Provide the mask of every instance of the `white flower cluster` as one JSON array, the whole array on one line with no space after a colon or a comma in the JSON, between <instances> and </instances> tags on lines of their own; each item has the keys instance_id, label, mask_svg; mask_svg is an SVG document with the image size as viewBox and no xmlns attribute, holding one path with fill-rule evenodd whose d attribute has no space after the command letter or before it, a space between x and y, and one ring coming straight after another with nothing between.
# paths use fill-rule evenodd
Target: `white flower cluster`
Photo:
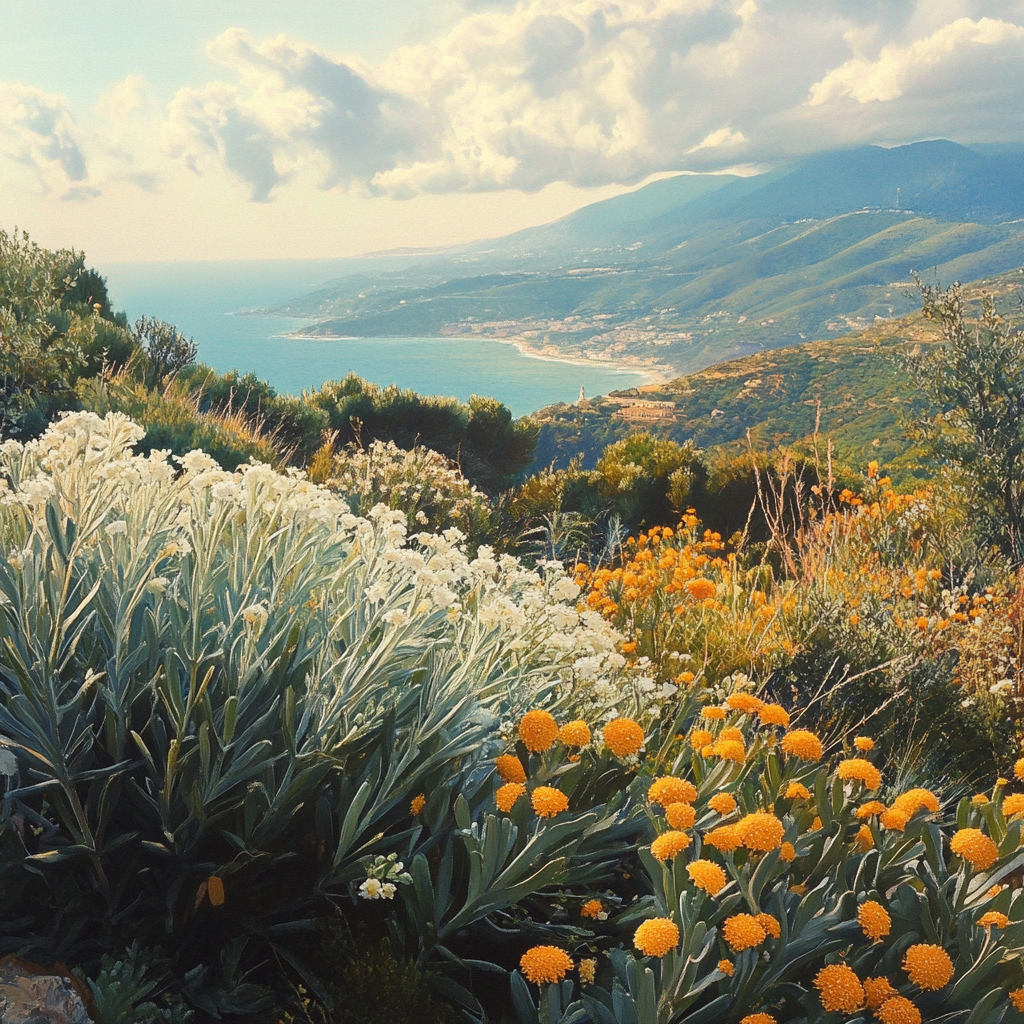
<instances>
[{"instance_id":1,"label":"white flower cluster","mask_svg":"<svg viewBox=\"0 0 1024 1024\"><path fill-rule=\"evenodd\" d=\"M213 634L237 637L245 658L258 659L260 644L300 619L305 628L321 630L334 655L324 654L319 677L310 684L328 707L344 687L343 653L356 650L355 638L377 636L395 649L456 651L464 686L472 686L481 705L496 716L516 715L537 702L593 718L637 691L616 646L622 638L600 614L578 607L579 588L556 562L534 569L482 545L470 559L459 528L409 536L407 515L380 502L361 518L331 489L315 485L296 469L281 473L259 463L228 473L204 452L194 451L172 461L166 451L136 456L131 447L143 437L143 430L121 414L65 413L41 438L23 445L8 441L0 453L0 551L14 567L34 558L33 536L51 544L47 512L73 524L77 558L84 560L156 602L174 602L194 616L216 610ZM364 722L381 713L389 698L376 692L369 698L364 685L358 712ZM200 565L210 580L208 596L198 596L195 580Z\"/></svg>"}]
</instances>

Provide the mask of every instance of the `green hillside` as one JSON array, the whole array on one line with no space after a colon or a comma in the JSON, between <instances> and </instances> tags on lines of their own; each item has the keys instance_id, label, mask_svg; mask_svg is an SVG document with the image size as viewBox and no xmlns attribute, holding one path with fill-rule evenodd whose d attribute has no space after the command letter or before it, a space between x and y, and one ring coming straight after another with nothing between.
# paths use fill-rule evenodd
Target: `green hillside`
<instances>
[{"instance_id":1,"label":"green hillside","mask_svg":"<svg viewBox=\"0 0 1024 1024\"><path fill-rule=\"evenodd\" d=\"M691 440L700 448L736 452L750 443L761 450L781 446L809 448L817 427L822 452L831 439L838 460L852 466L874 460L906 469L914 463L901 422L924 411L895 357L915 345L935 343L940 337L935 325L917 313L898 319L877 321L875 326L841 337L816 341L734 359L663 384L613 393L580 404L550 406L534 415L542 425L535 464L564 466L578 453L591 466L605 445L641 429L680 442ZM1012 309L1024 279L1020 271L974 282L965 292L975 306L985 292L995 297L998 309ZM644 420L620 404L623 399L676 403L660 420Z\"/></svg>"}]
</instances>

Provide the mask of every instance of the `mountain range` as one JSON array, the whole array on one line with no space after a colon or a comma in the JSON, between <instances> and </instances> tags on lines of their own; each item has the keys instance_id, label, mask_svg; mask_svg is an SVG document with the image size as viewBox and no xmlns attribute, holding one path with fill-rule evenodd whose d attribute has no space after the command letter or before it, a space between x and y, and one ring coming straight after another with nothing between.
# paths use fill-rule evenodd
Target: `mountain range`
<instances>
[{"instance_id":1,"label":"mountain range","mask_svg":"<svg viewBox=\"0 0 1024 1024\"><path fill-rule=\"evenodd\" d=\"M613 361L648 367L668 378L741 355L865 329L880 319L898 318L916 308L912 271L943 281L972 280L1006 272L1024 262L1024 145L964 146L941 140L890 148L866 147L818 154L766 173L750 176L681 174L584 208L556 222L493 240L416 257L405 270L347 276L271 311L309 319L299 334L323 337L470 335L509 338L543 354Z\"/></svg>"}]
</instances>

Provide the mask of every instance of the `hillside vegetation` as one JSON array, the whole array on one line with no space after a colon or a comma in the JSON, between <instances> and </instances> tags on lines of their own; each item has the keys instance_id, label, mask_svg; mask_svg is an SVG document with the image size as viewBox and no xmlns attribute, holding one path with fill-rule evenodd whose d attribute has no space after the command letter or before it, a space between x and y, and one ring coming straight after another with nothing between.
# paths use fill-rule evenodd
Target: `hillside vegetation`
<instances>
[{"instance_id":1,"label":"hillside vegetation","mask_svg":"<svg viewBox=\"0 0 1024 1024\"><path fill-rule=\"evenodd\" d=\"M1024 147L978 152L947 142L929 142L887 150L873 147L819 155L754 178L682 176L654 183L634 193L587 207L556 223L442 255L397 273L343 279L274 311L310 318L300 333L316 337L459 334L517 338L539 351L577 357L613 359L679 372L697 370L727 358L863 328L879 316L890 318L912 312L917 300L907 293L913 269L946 281L979 279L1020 267L1024 249Z\"/></svg>"}]
</instances>

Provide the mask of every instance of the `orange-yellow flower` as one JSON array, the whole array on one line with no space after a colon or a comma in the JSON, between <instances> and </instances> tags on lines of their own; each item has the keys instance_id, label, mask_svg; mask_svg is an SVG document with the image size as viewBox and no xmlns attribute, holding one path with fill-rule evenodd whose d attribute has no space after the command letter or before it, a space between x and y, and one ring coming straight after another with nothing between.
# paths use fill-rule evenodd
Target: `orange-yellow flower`
<instances>
[{"instance_id":1,"label":"orange-yellow flower","mask_svg":"<svg viewBox=\"0 0 1024 1024\"><path fill-rule=\"evenodd\" d=\"M723 928L723 937L733 951L737 952L759 945L768 937L763 925L754 916L747 914L737 914L726 919Z\"/></svg>"},{"instance_id":2,"label":"orange-yellow flower","mask_svg":"<svg viewBox=\"0 0 1024 1024\"><path fill-rule=\"evenodd\" d=\"M715 596L717 592L717 586L711 581L701 577L697 577L686 582L685 587L688 594L695 600L706 600Z\"/></svg>"},{"instance_id":3,"label":"orange-yellow flower","mask_svg":"<svg viewBox=\"0 0 1024 1024\"><path fill-rule=\"evenodd\" d=\"M687 867L687 872L696 887L703 890L712 896L716 896L726 885L726 876L724 870L718 865L708 860L698 859L690 863Z\"/></svg>"},{"instance_id":4,"label":"orange-yellow flower","mask_svg":"<svg viewBox=\"0 0 1024 1024\"><path fill-rule=\"evenodd\" d=\"M988 911L975 923L979 926L989 928L993 927L1002 929L1007 927L1009 923L1009 919L1007 915L996 911Z\"/></svg>"},{"instance_id":5,"label":"orange-yellow flower","mask_svg":"<svg viewBox=\"0 0 1024 1024\"><path fill-rule=\"evenodd\" d=\"M578 967L580 978L582 984L593 984L596 977L597 960L592 958L582 958Z\"/></svg>"},{"instance_id":6,"label":"orange-yellow flower","mask_svg":"<svg viewBox=\"0 0 1024 1024\"><path fill-rule=\"evenodd\" d=\"M883 829L893 831L904 831L909 819L907 814L897 808L893 807L883 811L879 817L879 823Z\"/></svg>"},{"instance_id":7,"label":"orange-yellow flower","mask_svg":"<svg viewBox=\"0 0 1024 1024\"><path fill-rule=\"evenodd\" d=\"M558 737L559 730L556 720L549 712L535 708L525 714L519 724L519 735L522 741L529 751L536 753L544 752L550 748Z\"/></svg>"},{"instance_id":8,"label":"orange-yellow flower","mask_svg":"<svg viewBox=\"0 0 1024 1024\"><path fill-rule=\"evenodd\" d=\"M716 756L726 760L730 760L739 763L744 763L746 756L746 751L742 742L731 739L721 740L713 745L711 749L712 756Z\"/></svg>"},{"instance_id":9,"label":"orange-yellow flower","mask_svg":"<svg viewBox=\"0 0 1024 1024\"><path fill-rule=\"evenodd\" d=\"M887 809L884 803L874 800L865 803L858 808L856 813L856 817L862 820L866 818L883 814Z\"/></svg>"},{"instance_id":10,"label":"orange-yellow flower","mask_svg":"<svg viewBox=\"0 0 1024 1024\"><path fill-rule=\"evenodd\" d=\"M758 1012L747 1015L740 1020L740 1024L777 1024L776 1018L770 1014L763 1012Z\"/></svg>"},{"instance_id":11,"label":"orange-yellow flower","mask_svg":"<svg viewBox=\"0 0 1024 1024\"><path fill-rule=\"evenodd\" d=\"M1018 1011L1024 1012L1024 988L1013 990L1008 993L1008 995L1010 1000Z\"/></svg>"},{"instance_id":12,"label":"orange-yellow flower","mask_svg":"<svg viewBox=\"0 0 1024 1024\"><path fill-rule=\"evenodd\" d=\"M871 762L861 758L853 758L839 762L836 773L838 778L849 781L853 780L860 781L870 790L877 790L881 787L882 781L881 773Z\"/></svg>"},{"instance_id":13,"label":"orange-yellow flower","mask_svg":"<svg viewBox=\"0 0 1024 1024\"><path fill-rule=\"evenodd\" d=\"M916 1005L910 1000L905 997L897 995L885 1001L877 1011L876 1015L883 1024L922 1024L922 1016Z\"/></svg>"},{"instance_id":14,"label":"orange-yellow flower","mask_svg":"<svg viewBox=\"0 0 1024 1024\"><path fill-rule=\"evenodd\" d=\"M558 738L564 746L571 748L581 748L591 742L591 732L587 723L581 720L575 720L561 727L558 734Z\"/></svg>"},{"instance_id":15,"label":"orange-yellow flower","mask_svg":"<svg viewBox=\"0 0 1024 1024\"><path fill-rule=\"evenodd\" d=\"M726 702L730 709L740 711L744 713L751 714L758 712L766 705L758 698L750 694L742 693L736 693L727 697Z\"/></svg>"},{"instance_id":16,"label":"orange-yellow flower","mask_svg":"<svg viewBox=\"0 0 1024 1024\"><path fill-rule=\"evenodd\" d=\"M585 902L580 909L581 916L587 918L596 918L603 912L603 905L601 901L597 899L592 899Z\"/></svg>"},{"instance_id":17,"label":"orange-yellow flower","mask_svg":"<svg viewBox=\"0 0 1024 1024\"><path fill-rule=\"evenodd\" d=\"M865 853L874 847L874 836L869 826L862 823L855 837L855 841L860 851Z\"/></svg>"},{"instance_id":18,"label":"orange-yellow flower","mask_svg":"<svg viewBox=\"0 0 1024 1024\"><path fill-rule=\"evenodd\" d=\"M670 804L679 803L691 803L697 799L697 791L692 782L671 776L667 776L656 779L648 789L648 800L666 807Z\"/></svg>"},{"instance_id":19,"label":"orange-yellow flower","mask_svg":"<svg viewBox=\"0 0 1024 1024\"><path fill-rule=\"evenodd\" d=\"M820 816L815 816L810 826L809 831L814 832L822 829L822 822Z\"/></svg>"},{"instance_id":20,"label":"orange-yellow flower","mask_svg":"<svg viewBox=\"0 0 1024 1024\"><path fill-rule=\"evenodd\" d=\"M925 809L932 813L937 813L939 809L939 802L935 794L931 790L920 788L914 788L900 795L893 801L892 807L906 815L908 819L921 809Z\"/></svg>"},{"instance_id":21,"label":"orange-yellow flower","mask_svg":"<svg viewBox=\"0 0 1024 1024\"><path fill-rule=\"evenodd\" d=\"M704 707L701 712L701 717L710 720L724 720L726 716L726 710L716 706Z\"/></svg>"},{"instance_id":22,"label":"orange-yellow flower","mask_svg":"<svg viewBox=\"0 0 1024 1024\"><path fill-rule=\"evenodd\" d=\"M520 959L520 968L524 976L533 984L556 984L561 982L573 965L573 961L564 950L548 945L541 945L530 948Z\"/></svg>"},{"instance_id":23,"label":"orange-yellow flower","mask_svg":"<svg viewBox=\"0 0 1024 1024\"><path fill-rule=\"evenodd\" d=\"M709 799L708 803L711 808L721 815L726 815L731 813L736 810L737 804L735 798L730 794L725 792L716 794Z\"/></svg>"},{"instance_id":24,"label":"orange-yellow flower","mask_svg":"<svg viewBox=\"0 0 1024 1024\"><path fill-rule=\"evenodd\" d=\"M891 919L888 913L882 905L875 901L866 901L860 905L857 916L858 922L864 934L874 942L878 942L891 932Z\"/></svg>"},{"instance_id":25,"label":"orange-yellow flower","mask_svg":"<svg viewBox=\"0 0 1024 1024\"><path fill-rule=\"evenodd\" d=\"M860 751L866 753L871 751L875 745L875 741L869 737L859 736L854 739L854 746Z\"/></svg>"},{"instance_id":26,"label":"orange-yellow flower","mask_svg":"<svg viewBox=\"0 0 1024 1024\"><path fill-rule=\"evenodd\" d=\"M811 793L802 783L796 782L790 782L785 793L785 799L792 800L801 799L806 800L811 798Z\"/></svg>"},{"instance_id":27,"label":"orange-yellow flower","mask_svg":"<svg viewBox=\"0 0 1024 1024\"><path fill-rule=\"evenodd\" d=\"M568 799L565 794L556 788L545 786L535 788L531 795L531 799L534 811L538 816L546 818L552 817L568 809Z\"/></svg>"},{"instance_id":28,"label":"orange-yellow flower","mask_svg":"<svg viewBox=\"0 0 1024 1024\"><path fill-rule=\"evenodd\" d=\"M771 725L784 727L788 727L790 723L790 716L780 705L774 704L765 704L758 712L759 719L763 725Z\"/></svg>"},{"instance_id":29,"label":"orange-yellow flower","mask_svg":"<svg viewBox=\"0 0 1024 1024\"><path fill-rule=\"evenodd\" d=\"M745 816L734 826L738 833L744 846L751 850L765 852L777 849L781 844L784 834L784 827L782 823L775 815L763 812L756 812Z\"/></svg>"},{"instance_id":30,"label":"orange-yellow flower","mask_svg":"<svg viewBox=\"0 0 1024 1024\"><path fill-rule=\"evenodd\" d=\"M972 797L972 804L977 805L984 805L990 802L988 795L980 792Z\"/></svg>"},{"instance_id":31,"label":"orange-yellow flower","mask_svg":"<svg viewBox=\"0 0 1024 1024\"><path fill-rule=\"evenodd\" d=\"M669 860L685 850L690 844L692 840L690 835L685 832L673 830L664 833L656 838L651 845L652 855L659 861Z\"/></svg>"},{"instance_id":32,"label":"orange-yellow flower","mask_svg":"<svg viewBox=\"0 0 1024 1024\"><path fill-rule=\"evenodd\" d=\"M742 845L742 840L733 825L719 827L705 834L704 841L708 844L723 852L734 851Z\"/></svg>"},{"instance_id":33,"label":"orange-yellow flower","mask_svg":"<svg viewBox=\"0 0 1024 1024\"><path fill-rule=\"evenodd\" d=\"M978 870L986 870L992 866L998 857L998 848L994 842L980 830L975 828L960 829L955 833L951 840L950 846L953 853L961 857Z\"/></svg>"},{"instance_id":34,"label":"orange-yellow flower","mask_svg":"<svg viewBox=\"0 0 1024 1024\"><path fill-rule=\"evenodd\" d=\"M780 860L786 863L792 862L796 857L796 851L794 845L789 842L782 842L780 849Z\"/></svg>"},{"instance_id":35,"label":"orange-yellow flower","mask_svg":"<svg viewBox=\"0 0 1024 1024\"><path fill-rule=\"evenodd\" d=\"M644 733L639 724L629 718L615 718L604 727L602 734L605 745L617 756L623 758L635 754L642 746L645 740Z\"/></svg>"},{"instance_id":36,"label":"orange-yellow flower","mask_svg":"<svg viewBox=\"0 0 1024 1024\"><path fill-rule=\"evenodd\" d=\"M420 793L413 797L410 804L410 813L414 818L422 812L426 805L427 800L425 794Z\"/></svg>"},{"instance_id":37,"label":"orange-yellow flower","mask_svg":"<svg viewBox=\"0 0 1024 1024\"><path fill-rule=\"evenodd\" d=\"M727 959L721 959L717 965L717 969L724 974L731 977L734 973L734 966L732 962Z\"/></svg>"},{"instance_id":38,"label":"orange-yellow flower","mask_svg":"<svg viewBox=\"0 0 1024 1024\"><path fill-rule=\"evenodd\" d=\"M1014 767L1014 773L1017 779L1024 779L1024 758L1016 760Z\"/></svg>"},{"instance_id":39,"label":"orange-yellow flower","mask_svg":"<svg viewBox=\"0 0 1024 1024\"><path fill-rule=\"evenodd\" d=\"M814 980L814 986L818 989L823 1007L828 1012L841 1012L852 1014L864 1005L865 997L864 988L854 971L846 965L837 964L824 967L817 974Z\"/></svg>"},{"instance_id":40,"label":"orange-yellow flower","mask_svg":"<svg viewBox=\"0 0 1024 1024\"><path fill-rule=\"evenodd\" d=\"M679 929L672 920L667 918L653 918L642 923L638 928L634 936L634 946L645 955L662 957L679 944Z\"/></svg>"},{"instance_id":41,"label":"orange-yellow flower","mask_svg":"<svg viewBox=\"0 0 1024 1024\"><path fill-rule=\"evenodd\" d=\"M942 947L932 944L915 944L907 949L903 962L903 967L913 984L922 989L933 991L943 988L953 977L954 969L951 959Z\"/></svg>"},{"instance_id":42,"label":"orange-yellow flower","mask_svg":"<svg viewBox=\"0 0 1024 1024\"><path fill-rule=\"evenodd\" d=\"M665 810L666 820L672 829L685 829L692 828L696 820L696 812L690 803L676 802L668 805Z\"/></svg>"},{"instance_id":43,"label":"orange-yellow flower","mask_svg":"<svg viewBox=\"0 0 1024 1024\"><path fill-rule=\"evenodd\" d=\"M499 810L505 813L509 813L516 801L526 794L526 786L520 783L508 783L500 787L496 792L496 804Z\"/></svg>"},{"instance_id":44,"label":"orange-yellow flower","mask_svg":"<svg viewBox=\"0 0 1024 1024\"><path fill-rule=\"evenodd\" d=\"M675 676L675 681L682 686L688 686L693 683L696 677L694 673L689 671L684 671Z\"/></svg>"},{"instance_id":45,"label":"orange-yellow flower","mask_svg":"<svg viewBox=\"0 0 1024 1024\"><path fill-rule=\"evenodd\" d=\"M781 924L773 915L765 913L760 913L755 916L757 921L762 927L768 936L777 939L781 937Z\"/></svg>"},{"instance_id":46,"label":"orange-yellow flower","mask_svg":"<svg viewBox=\"0 0 1024 1024\"><path fill-rule=\"evenodd\" d=\"M1012 794L1005 796L1002 802L1002 813L1007 817L1024 812L1024 794Z\"/></svg>"},{"instance_id":47,"label":"orange-yellow flower","mask_svg":"<svg viewBox=\"0 0 1024 1024\"><path fill-rule=\"evenodd\" d=\"M898 995L898 991L883 977L865 979L863 986L866 998L866 1006L870 1009L876 1009L888 1000Z\"/></svg>"},{"instance_id":48,"label":"orange-yellow flower","mask_svg":"<svg viewBox=\"0 0 1024 1024\"><path fill-rule=\"evenodd\" d=\"M710 745L713 741L713 737L711 733L705 730L693 730L690 736L689 742L695 750L699 750L706 746Z\"/></svg>"},{"instance_id":49,"label":"orange-yellow flower","mask_svg":"<svg viewBox=\"0 0 1024 1024\"><path fill-rule=\"evenodd\" d=\"M526 774L522 764L518 757L511 755L500 755L494 760L498 774L505 782L516 783L526 783Z\"/></svg>"},{"instance_id":50,"label":"orange-yellow flower","mask_svg":"<svg viewBox=\"0 0 1024 1024\"><path fill-rule=\"evenodd\" d=\"M823 755L823 747L820 739L811 732L806 730L793 730L783 737L781 745L784 752L795 756L804 761L812 762L820 760Z\"/></svg>"}]
</instances>

